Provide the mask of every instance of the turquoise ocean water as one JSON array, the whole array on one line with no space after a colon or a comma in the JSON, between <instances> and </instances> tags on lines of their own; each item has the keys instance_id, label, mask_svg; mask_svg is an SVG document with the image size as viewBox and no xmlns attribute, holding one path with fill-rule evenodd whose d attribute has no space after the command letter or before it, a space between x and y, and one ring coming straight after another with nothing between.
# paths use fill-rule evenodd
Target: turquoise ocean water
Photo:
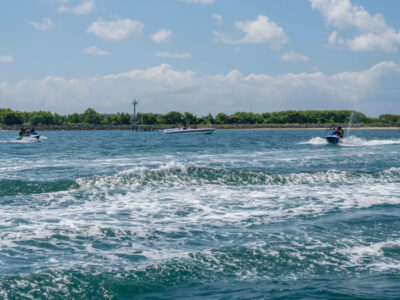
<instances>
[{"instance_id":1,"label":"turquoise ocean water","mask_svg":"<svg viewBox=\"0 0 400 300\"><path fill-rule=\"evenodd\" d=\"M400 299L400 130L354 130L342 145L327 145L322 137L326 134L324 130L272 130L230 131L219 130L209 136L169 136L159 132L105 131L42 132L48 138L36 143L16 142L16 132L0 132L0 299L188 299Z\"/></svg>"}]
</instances>

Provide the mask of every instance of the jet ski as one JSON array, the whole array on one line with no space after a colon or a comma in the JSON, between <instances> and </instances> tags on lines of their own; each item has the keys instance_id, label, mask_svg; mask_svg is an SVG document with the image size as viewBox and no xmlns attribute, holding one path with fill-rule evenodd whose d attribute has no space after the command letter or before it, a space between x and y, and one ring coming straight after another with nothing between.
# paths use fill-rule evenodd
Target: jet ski
<instances>
[{"instance_id":1,"label":"jet ski","mask_svg":"<svg viewBox=\"0 0 400 300\"><path fill-rule=\"evenodd\" d=\"M338 144L342 139L341 137L335 134L330 135L326 136L326 139L328 143L333 144Z\"/></svg>"},{"instance_id":2,"label":"jet ski","mask_svg":"<svg viewBox=\"0 0 400 300\"><path fill-rule=\"evenodd\" d=\"M40 134L34 134L36 135L23 136L19 136L18 135L17 140L38 141L39 141L40 137Z\"/></svg>"},{"instance_id":3,"label":"jet ski","mask_svg":"<svg viewBox=\"0 0 400 300\"><path fill-rule=\"evenodd\" d=\"M336 129L332 130L331 130L329 134L325 137L327 142L331 144L337 144L341 142L343 138L343 135L338 135L338 133ZM343 134L343 130L340 128L342 127L338 127L342 132Z\"/></svg>"},{"instance_id":4,"label":"jet ski","mask_svg":"<svg viewBox=\"0 0 400 300\"><path fill-rule=\"evenodd\" d=\"M39 140L41 136L41 135L37 133L33 130L29 131L31 132L27 132L22 135L20 134L17 138L17 140L36 141L40 141Z\"/></svg>"}]
</instances>

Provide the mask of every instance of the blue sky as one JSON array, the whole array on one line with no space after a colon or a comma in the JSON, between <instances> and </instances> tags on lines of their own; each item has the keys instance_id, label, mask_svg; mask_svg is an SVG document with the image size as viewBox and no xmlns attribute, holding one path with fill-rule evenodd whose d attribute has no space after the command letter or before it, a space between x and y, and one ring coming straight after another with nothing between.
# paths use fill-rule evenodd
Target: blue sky
<instances>
[{"instance_id":1,"label":"blue sky","mask_svg":"<svg viewBox=\"0 0 400 300\"><path fill-rule=\"evenodd\" d=\"M90 106L101 112L131 111L131 98L136 97L140 102L140 111L164 113L171 110L188 111L198 114L243 111L259 112L292 109L355 109L374 116L385 112L400 113L400 17L400 1L394 0L270 0L33 0L8 0L0 2L0 106L23 110L49 110L60 113L80 112Z\"/></svg>"}]
</instances>

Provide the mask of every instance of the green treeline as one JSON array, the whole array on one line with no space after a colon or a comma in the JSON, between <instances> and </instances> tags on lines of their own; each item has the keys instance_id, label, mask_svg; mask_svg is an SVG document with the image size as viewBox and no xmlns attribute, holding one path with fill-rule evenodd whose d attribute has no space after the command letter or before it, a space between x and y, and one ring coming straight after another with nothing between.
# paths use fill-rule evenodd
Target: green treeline
<instances>
[{"instance_id":1,"label":"green treeline","mask_svg":"<svg viewBox=\"0 0 400 300\"><path fill-rule=\"evenodd\" d=\"M377 118L371 118L360 112L354 112L347 110L307 110L301 111L289 110L287 111L258 113L246 112L237 112L230 115L223 113L218 113L215 117L210 114L206 116L197 116L188 112L182 113L175 111L171 111L165 114L145 113L137 113L137 123L140 125L177 125L186 122L196 125L215 125L256 124L344 124L349 122L353 113L352 123L374 125L400 125L400 115L385 114L381 115ZM26 112L16 111L9 109L0 109L0 125L98 125L102 124L107 125L129 125L133 123L133 116L127 113L107 114L101 114L90 108L89 108L81 114L76 113L65 115L43 111Z\"/></svg>"}]
</instances>

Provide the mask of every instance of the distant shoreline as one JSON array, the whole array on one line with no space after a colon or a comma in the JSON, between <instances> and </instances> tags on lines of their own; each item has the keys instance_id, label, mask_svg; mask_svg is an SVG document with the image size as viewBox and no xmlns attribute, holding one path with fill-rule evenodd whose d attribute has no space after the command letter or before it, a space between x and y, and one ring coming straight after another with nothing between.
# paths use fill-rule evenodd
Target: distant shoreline
<instances>
[{"instance_id":1,"label":"distant shoreline","mask_svg":"<svg viewBox=\"0 0 400 300\"><path fill-rule=\"evenodd\" d=\"M212 127L218 130L324 130L329 129L330 125L298 124L275 124L271 125L267 124L263 125L254 125L238 124L236 125L223 126L219 125L212 125L196 126L199 127ZM56 131L93 130L132 130L132 125L39 125L34 127L38 131ZM380 126L366 125L355 125L350 128L354 130L396 130L400 129L400 126L386 126L378 125ZM138 125L138 131L156 131L174 127L172 126L160 126ZM21 127L30 129L31 125L26 125L24 126L20 125L14 126L0 126L0 131L19 131ZM344 125L337 124L345 129L348 128Z\"/></svg>"}]
</instances>

